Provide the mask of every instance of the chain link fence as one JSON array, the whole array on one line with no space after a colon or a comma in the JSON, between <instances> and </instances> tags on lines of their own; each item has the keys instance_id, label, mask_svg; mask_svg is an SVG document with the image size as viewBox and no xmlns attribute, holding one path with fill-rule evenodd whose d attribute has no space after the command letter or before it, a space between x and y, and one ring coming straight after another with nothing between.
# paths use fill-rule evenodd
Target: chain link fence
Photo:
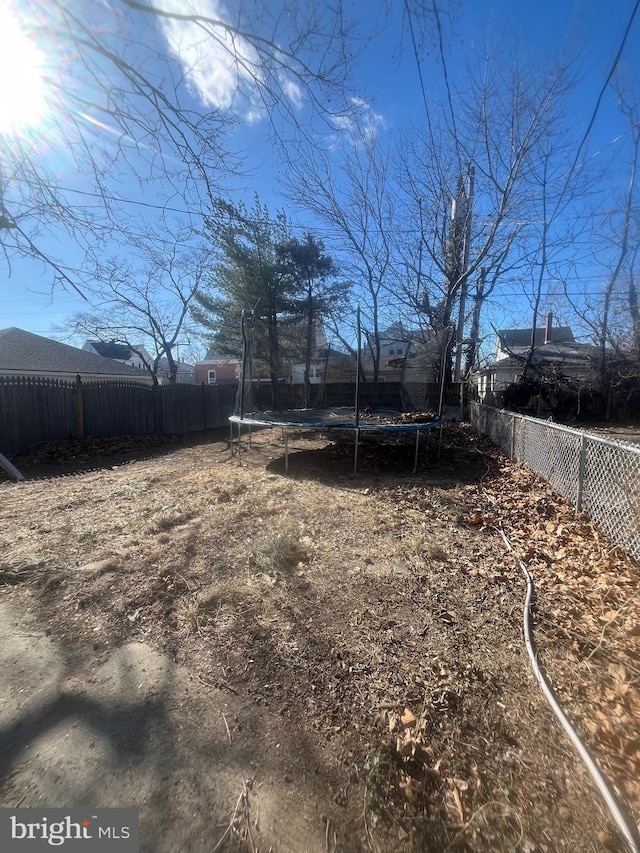
<instances>
[{"instance_id":1,"label":"chain link fence","mask_svg":"<svg viewBox=\"0 0 640 853\"><path fill-rule=\"evenodd\" d=\"M494 444L546 479L559 493L572 502L577 511L585 511L613 541L623 546L635 560L640 560L640 447L628 442L607 440L585 432L512 412L470 403L471 423L477 431L488 436Z\"/></svg>"}]
</instances>

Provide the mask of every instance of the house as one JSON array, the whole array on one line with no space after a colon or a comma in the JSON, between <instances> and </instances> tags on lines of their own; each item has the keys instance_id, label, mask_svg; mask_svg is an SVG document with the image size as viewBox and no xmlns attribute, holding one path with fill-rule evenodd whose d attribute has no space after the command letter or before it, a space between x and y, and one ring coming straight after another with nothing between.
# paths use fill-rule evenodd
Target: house
<instances>
[{"instance_id":1,"label":"house","mask_svg":"<svg viewBox=\"0 0 640 853\"><path fill-rule=\"evenodd\" d=\"M286 381L295 384L304 384L305 379L307 343L309 333L307 319L301 320L297 318L283 318L280 328L280 335L281 347L284 358L282 373ZM329 346L322 317L317 313L313 318L310 331L311 341L309 371L309 382L314 385L318 385L325 381L329 359L333 353Z\"/></svg>"},{"instance_id":2,"label":"house","mask_svg":"<svg viewBox=\"0 0 640 853\"><path fill-rule=\"evenodd\" d=\"M553 327L553 316L549 313L544 327L535 329L533 354L529 364L533 374L550 376L582 382L587 382L591 379L599 354L597 347L576 342L571 328L565 326ZM494 403L495 394L502 392L508 385L522 380L525 363L531 347L532 328L499 331L497 336L495 360L476 373L477 392L480 402Z\"/></svg>"},{"instance_id":3,"label":"house","mask_svg":"<svg viewBox=\"0 0 640 853\"><path fill-rule=\"evenodd\" d=\"M142 370L149 370L154 360L142 344L132 346L123 344L119 344L112 341L108 342L95 340L87 340L82 347L83 350L107 358L115 360L134 368Z\"/></svg>"},{"instance_id":4,"label":"house","mask_svg":"<svg viewBox=\"0 0 640 853\"><path fill-rule=\"evenodd\" d=\"M81 349L109 358L119 361L137 369L152 371L154 359L142 344L129 345L92 340L87 340ZM177 360L177 367L176 382L180 384L195 384L195 366ZM170 370L167 358L161 358L158 362L156 373L158 384L170 384Z\"/></svg>"},{"instance_id":5,"label":"house","mask_svg":"<svg viewBox=\"0 0 640 853\"><path fill-rule=\"evenodd\" d=\"M511 357L526 356L531 346L532 328L498 331L496 347L495 361L500 361ZM535 329L534 344L535 349L550 343L565 344L573 343L575 339L571 327L553 325L553 316L550 311L546 318L545 327Z\"/></svg>"},{"instance_id":6,"label":"house","mask_svg":"<svg viewBox=\"0 0 640 853\"><path fill-rule=\"evenodd\" d=\"M238 383L242 367L242 360L234 356L221 355L214 345L208 351L204 360L197 362L194 367L194 383L209 385L218 384L229 385Z\"/></svg>"},{"instance_id":7,"label":"house","mask_svg":"<svg viewBox=\"0 0 640 853\"><path fill-rule=\"evenodd\" d=\"M380 358L378 375L381 382L403 382L408 383L436 381L436 374L440 356L440 350L436 333L427 329L405 329L401 323L395 323L379 334ZM375 347L373 336L369 336L363 348L362 357L363 368L368 379L372 376Z\"/></svg>"},{"instance_id":8,"label":"house","mask_svg":"<svg viewBox=\"0 0 640 853\"><path fill-rule=\"evenodd\" d=\"M279 319L278 333L280 356L279 381L297 384L304 384L304 379L307 330L306 322L296 318L285 316ZM222 354L215 344L210 347L204 360L195 364L195 380L197 384L237 384L242 371L242 358L234 355ZM313 324L310 375L311 384L320 384L326 368L327 340L322 321L319 317ZM254 355L251 367L254 381L269 382L268 343L265 333L262 337L253 338L253 347Z\"/></svg>"},{"instance_id":9,"label":"house","mask_svg":"<svg viewBox=\"0 0 640 853\"><path fill-rule=\"evenodd\" d=\"M115 360L13 327L0 330L0 377L40 377L73 381L79 376L83 381L116 380L131 380L144 384L151 384L152 380L149 374Z\"/></svg>"},{"instance_id":10,"label":"house","mask_svg":"<svg viewBox=\"0 0 640 853\"><path fill-rule=\"evenodd\" d=\"M176 366L176 384L194 384L196 372L194 366L179 360L175 362ZM170 384L170 369L168 359L162 358L158 361L157 376L159 384Z\"/></svg>"}]
</instances>

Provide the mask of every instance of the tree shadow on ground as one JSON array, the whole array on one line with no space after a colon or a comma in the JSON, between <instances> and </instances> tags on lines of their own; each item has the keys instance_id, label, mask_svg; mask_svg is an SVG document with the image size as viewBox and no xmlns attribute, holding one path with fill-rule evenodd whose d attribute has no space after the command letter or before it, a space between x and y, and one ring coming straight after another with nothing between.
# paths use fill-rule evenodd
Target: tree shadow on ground
<instances>
[{"instance_id":1,"label":"tree shadow on ground","mask_svg":"<svg viewBox=\"0 0 640 853\"><path fill-rule=\"evenodd\" d=\"M6 807L132 807L140 809L141 853L170 853L218 849L239 793L245 796L238 821L249 822L247 783L257 775L256 757L260 757L260 790L253 793L254 808L269 810L270 820L285 821L282 793L297 787L282 781L288 774L304 788L308 768L322 768L322 759L307 733L292 720L277 724L282 730L274 733L272 720L258 705L263 693L253 697L255 704L225 696L213 689L193 687L185 670L139 642L116 649L96 669L89 652L69 643L42 646L39 653L21 656L19 641L5 656L6 665L21 660L25 663L14 667L7 693L15 702L5 704L0 731L0 794ZM223 850L246 848L230 833ZM222 708L230 721L243 720L231 739ZM257 641L267 658L275 655L276 649ZM47 649L48 663L44 667L37 660ZM34 634L15 634L27 640ZM43 637L35 643L49 643Z\"/></svg>"},{"instance_id":2,"label":"tree shadow on ground","mask_svg":"<svg viewBox=\"0 0 640 853\"><path fill-rule=\"evenodd\" d=\"M44 443L35 446L25 453L10 456L11 462L27 480L46 480L95 471L107 470L136 462L158 458L184 448L221 442L229 443L229 432L226 427L188 434L121 436L106 438L71 439ZM0 467L0 481L13 481Z\"/></svg>"}]
</instances>

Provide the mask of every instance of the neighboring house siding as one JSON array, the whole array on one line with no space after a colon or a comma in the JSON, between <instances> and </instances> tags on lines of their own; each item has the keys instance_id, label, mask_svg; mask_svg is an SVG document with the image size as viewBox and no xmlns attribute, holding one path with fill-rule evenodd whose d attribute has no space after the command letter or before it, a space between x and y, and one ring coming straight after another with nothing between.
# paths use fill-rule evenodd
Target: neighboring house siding
<instances>
[{"instance_id":1,"label":"neighboring house siding","mask_svg":"<svg viewBox=\"0 0 640 853\"><path fill-rule=\"evenodd\" d=\"M555 375L587 384L592 380L599 355L597 348L591 345L576 343L570 327L548 327L544 329L536 329L536 338L539 342L532 354L529 365L533 375ZM502 331L498 333L496 361L477 373L477 387L479 399L483 401L490 395L502 391L511 383L521 381L526 357L530 349L532 329ZM510 352L504 351L503 346L508 346Z\"/></svg>"},{"instance_id":2,"label":"neighboring house siding","mask_svg":"<svg viewBox=\"0 0 640 853\"><path fill-rule=\"evenodd\" d=\"M310 364L309 377L310 384L320 384L323 380L327 360L323 359L315 363L313 362ZM295 384L303 384L305 380L305 363L294 363L292 366L292 382Z\"/></svg>"},{"instance_id":3,"label":"neighboring house siding","mask_svg":"<svg viewBox=\"0 0 640 853\"><path fill-rule=\"evenodd\" d=\"M195 384L228 384L237 382L241 366L239 362L213 359L196 363L195 368ZM210 376L211 371L215 374L215 378L212 383Z\"/></svg>"},{"instance_id":4,"label":"neighboring house siding","mask_svg":"<svg viewBox=\"0 0 640 853\"><path fill-rule=\"evenodd\" d=\"M195 367L186 363L180 361L175 364L177 369L176 376L176 384L195 384ZM170 383L170 370L168 360L164 357L158 364L157 376L159 384L166 384Z\"/></svg>"}]
</instances>

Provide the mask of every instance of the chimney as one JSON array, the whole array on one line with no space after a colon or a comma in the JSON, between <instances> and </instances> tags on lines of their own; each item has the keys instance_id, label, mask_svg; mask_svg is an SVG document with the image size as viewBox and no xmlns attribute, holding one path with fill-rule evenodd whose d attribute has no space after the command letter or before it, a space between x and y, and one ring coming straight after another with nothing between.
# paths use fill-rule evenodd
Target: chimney
<instances>
[{"instance_id":1,"label":"chimney","mask_svg":"<svg viewBox=\"0 0 640 853\"><path fill-rule=\"evenodd\" d=\"M550 342L551 337L553 316L552 311L547 314L546 320L544 338L544 343L546 344Z\"/></svg>"}]
</instances>

